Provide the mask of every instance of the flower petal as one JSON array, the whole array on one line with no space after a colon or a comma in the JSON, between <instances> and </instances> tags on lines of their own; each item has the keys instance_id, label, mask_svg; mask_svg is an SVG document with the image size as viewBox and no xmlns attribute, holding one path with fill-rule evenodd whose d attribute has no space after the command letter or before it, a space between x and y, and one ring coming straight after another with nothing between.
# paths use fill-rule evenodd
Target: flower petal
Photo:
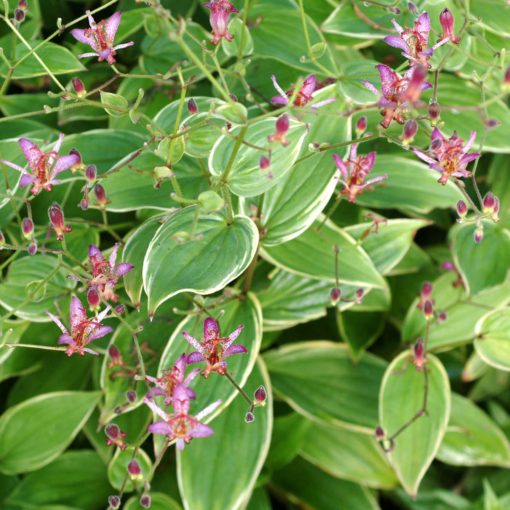
<instances>
[{"instance_id":1,"label":"flower petal","mask_svg":"<svg viewBox=\"0 0 510 510\"><path fill-rule=\"evenodd\" d=\"M105 21L105 25L106 38L109 46L113 46L114 39L120 23L121 19L121 12L117 11L110 17Z\"/></svg>"},{"instance_id":2,"label":"flower petal","mask_svg":"<svg viewBox=\"0 0 510 510\"><path fill-rule=\"evenodd\" d=\"M102 326L97 326L87 339L87 343L89 343L93 341L103 337L112 332L114 330L110 327L108 326L104 326L100 325Z\"/></svg>"},{"instance_id":3,"label":"flower petal","mask_svg":"<svg viewBox=\"0 0 510 510\"><path fill-rule=\"evenodd\" d=\"M228 340L224 345L225 350L226 349L238 338L242 331L244 327L244 325L239 325L228 337L227 336Z\"/></svg>"},{"instance_id":4,"label":"flower petal","mask_svg":"<svg viewBox=\"0 0 510 510\"><path fill-rule=\"evenodd\" d=\"M187 341L196 349L200 352L204 351L199 341L197 340L185 331L183 331L182 334ZM188 362L189 364L189 359Z\"/></svg>"},{"instance_id":5,"label":"flower petal","mask_svg":"<svg viewBox=\"0 0 510 510\"><path fill-rule=\"evenodd\" d=\"M226 358L232 355L239 354L247 353L248 351L246 347L244 345L240 344L234 344L236 345L232 345L225 350L223 354L223 358Z\"/></svg>"},{"instance_id":6,"label":"flower petal","mask_svg":"<svg viewBox=\"0 0 510 510\"><path fill-rule=\"evenodd\" d=\"M193 437L207 437L213 434L214 432L212 428L207 425L204 424L197 421L194 425L189 434Z\"/></svg>"},{"instance_id":7,"label":"flower petal","mask_svg":"<svg viewBox=\"0 0 510 510\"><path fill-rule=\"evenodd\" d=\"M199 352L193 352L187 356L187 363L190 364L198 363L201 362L205 361L205 359L201 353Z\"/></svg>"},{"instance_id":8,"label":"flower petal","mask_svg":"<svg viewBox=\"0 0 510 510\"><path fill-rule=\"evenodd\" d=\"M387 44L393 47L401 49L405 51L409 51L408 45L406 43L401 37L392 35L388 36L383 39Z\"/></svg>"},{"instance_id":9,"label":"flower petal","mask_svg":"<svg viewBox=\"0 0 510 510\"><path fill-rule=\"evenodd\" d=\"M96 42L93 36L91 31L88 29L73 29L70 33L74 38L80 42L88 45L95 49L96 49Z\"/></svg>"},{"instance_id":10,"label":"flower petal","mask_svg":"<svg viewBox=\"0 0 510 510\"><path fill-rule=\"evenodd\" d=\"M60 329L64 335L69 335L69 333L66 328L62 323L59 318L49 312L47 312L48 316L55 322Z\"/></svg>"},{"instance_id":11,"label":"flower petal","mask_svg":"<svg viewBox=\"0 0 510 510\"><path fill-rule=\"evenodd\" d=\"M86 311L78 297L72 296L71 300L70 309L70 313L71 329L73 330L84 321L86 320Z\"/></svg>"},{"instance_id":12,"label":"flower petal","mask_svg":"<svg viewBox=\"0 0 510 510\"><path fill-rule=\"evenodd\" d=\"M171 429L169 425L164 421L159 421L154 423L150 424L148 428L149 432L156 434L162 434L167 435L172 433Z\"/></svg>"},{"instance_id":13,"label":"flower petal","mask_svg":"<svg viewBox=\"0 0 510 510\"><path fill-rule=\"evenodd\" d=\"M55 164L52 171L52 176L55 176L64 171L79 163L80 163L80 157L75 154L71 154L64 156L60 157Z\"/></svg>"},{"instance_id":14,"label":"flower petal","mask_svg":"<svg viewBox=\"0 0 510 510\"><path fill-rule=\"evenodd\" d=\"M67 345L71 344L75 344L75 342L73 338L68 334L67 333L62 335L61 335L58 340L58 343L61 344L67 344Z\"/></svg>"},{"instance_id":15,"label":"flower petal","mask_svg":"<svg viewBox=\"0 0 510 510\"><path fill-rule=\"evenodd\" d=\"M134 265L129 263L119 263L115 268L115 274L118 278L119 277L123 276L129 272L134 268Z\"/></svg>"},{"instance_id":16,"label":"flower petal","mask_svg":"<svg viewBox=\"0 0 510 510\"><path fill-rule=\"evenodd\" d=\"M39 147L29 140L25 138L20 138L18 142L32 170L36 170L37 164L43 153L39 148Z\"/></svg>"},{"instance_id":17,"label":"flower petal","mask_svg":"<svg viewBox=\"0 0 510 510\"><path fill-rule=\"evenodd\" d=\"M21 187L25 187L35 182L36 180L34 177L29 174L25 173L24 172L20 179L19 184Z\"/></svg>"},{"instance_id":18,"label":"flower petal","mask_svg":"<svg viewBox=\"0 0 510 510\"><path fill-rule=\"evenodd\" d=\"M393 89L393 85L395 81L399 78L396 72L393 71L389 66L382 64L377 64L376 67L379 73L381 81L381 87L383 95L387 96L391 95Z\"/></svg>"}]
</instances>

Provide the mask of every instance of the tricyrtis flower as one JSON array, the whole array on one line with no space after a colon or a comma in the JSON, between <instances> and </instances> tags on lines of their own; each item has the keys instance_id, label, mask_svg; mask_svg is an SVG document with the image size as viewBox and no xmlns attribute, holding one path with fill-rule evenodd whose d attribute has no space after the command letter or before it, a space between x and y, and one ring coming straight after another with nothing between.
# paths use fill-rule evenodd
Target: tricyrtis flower
<instances>
[{"instance_id":1,"label":"tricyrtis flower","mask_svg":"<svg viewBox=\"0 0 510 510\"><path fill-rule=\"evenodd\" d=\"M399 36L388 36L383 40L388 44L393 47L402 49L404 57L410 60L410 65L421 64L430 69L429 59L432 55L434 50L446 42L448 40L443 40L439 42L431 48L427 48L430 30L431 28L429 15L425 12L419 16L415 23L413 28L402 28L394 18L392 22Z\"/></svg>"},{"instance_id":2,"label":"tricyrtis flower","mask_svg":"<svg viewBox=\"0 0 510 510\"><path fill-rule=\"evenodd\" d=\"M115 12L111 17L96 24L90 12L91 11L87 11L90 29L75 29L71 31L71 35L80 42L88 45L95 51L79 55L79 58L97 56L100 62L105 60L110 64L115 64L115 60L116 50L132 46L134 42L125 43L114 46L114 39L121 20L121 12Z\"/></svg>"},{"instance_id":3,"label":"tricyrtis flower","mask_svg":"<svg viewBox=\"0 0 510 510\"><path fill-rule=\"evenodd\" d=\"M229 18L232 13L237 13L238 11L230 1L226 0L211 0L211 1L201 4L210 9L210 22L213 34L212 44L217 45L222 38L224 38L228 41L232 41L233 37L228 31L228 24Z\"/></svg>"},{"instance_id":4,"label":"tricyrtis flower","mask_svg":"<svg viewBox=\"0 0 510 510\"><path fill-rule=\"evenodd\" d=\"M200 371L198 368L193 370L186 376L185 372L188 365L186 354L182 354L177 360L172 368L165 371L161 377L157 378L150 376L146 376L146 380L156 385L148 392L147 397L150 398L157 396L165 396L164 403L168 405L172 404L174 391L177 385L183 385L187 390L189 399L195 399L195 394L188 386Z\"/></svg>"},{"instance_id":5,"label":"tricyrtis flower","mask_svg":"<svg viewBox=\"0 0 510 510\"><path fill-rule=\"evenodd\" d=\"M69 332L59 319L48 311L48 314L61 330L63 334L59 337L59 343L68 345L66 353L69 357L76 352L82 356L87 352L91 354L98 355L96 351L88 348L87 345L93 341L103 337L112 331L111 327L105 326L101 323L109 312L110 308L108 307L94 318L88 320L85 309L79 299L75 296L71 297L70 312L71 332Z\"/></svg>"},{"instance_id":6,"label":"tricyrtis flower","mask_svg":"<svg viewBox=\"0 0 510 510\"><path fill-rule=\"evenodd\" d=\"M116 243L108 260L103 256L99 248L94 245L89 245L89 260L92 272L92 279L87 282L89 287L96 289L103 301L111 301L116 302L118 298L114 291L114 289L120 277L123 276L133 269L134 265L124 262L116 264L117 255L120 243Z\"/></svg>"},{"instance_id":7,"label":"tricyrtis flower","mask_svg":"<svg viewBox=\"0 0 510 510\"><path fill-rule=\"evenodd\" d=\"M441 173L441 177L437 181L445 185L450 177L455 177L459 178L468 177L472 174L466 168L469 163L479 157L480 153L468 153L474 142L476 137L476 132L472 131L469 139L466 144L458 136L456 132L449 138L445 137L438 128L434 128L431 137L431 143L428 151L424 152L414 148L414 153L423 160L428 163L431 168Z\"/></svg>"},{"instance_id":8,"label":"tricyrtis flower","mask_svg":"<svg viewBox=\"0 0 510 510\"><path fill-rule=\"evenodd\" d=\"M321 84L318 83L315 75L309 75L304 81L300 88L295 92L294 85L286 92L281 88L276 79L275 75L271 75L271 79L275 88L279 94L278 96L274 96L270 101L274 104L285 106L289 105L292 98L294 98L292 104L299 107L306 106L313 98L313 93L321 88ZM315 109L326 105L335 101L335 98L331 98L315 103L311 107Z\"/></svg>"},{"instance_id":9,"label":"tricyrtis flower","mask_svg":"<svg viewBox=\"0 0 510 510\"><path fill-rule=\"evenodd\" d=\"M180 450L195 437L206 437L213 434L213 430L207 425L203 424L200 420L213 412L222 402L218 400L204 409L194 417L189 415L190 402L188 397L187 388L183 385L177 385L174 391L173 402L174 410L174 414L167 414L156 404L148 398L144 399L145 404L149 406L152 411L162 419L162 421L157 421L149 426L149 431L155 434L162 434L167 436L170 441L176 439L177 446Z\"/></svg>"},{"instance_id":10,"label":"tricyrtis flower","mask_svg":"<svg viewBox=\"0 0 510 510\"><path fill-rule=\"evenodd\" d=\"M51 151L44 153L39 147L29 140L25 138L19 139L19 144L30 167L30 172L16 164L5 160L0 160L0 162L22 173L20 181L20 186L24 187L32 184L31 194L35 195L39 194L41 190L51 191L52 185L61 184L55 177L60 173L72 167L80 162L80 156L75 153L60 157L58 155L64 136L62 133Z\"/></svg>"},{"instance_id":11,"label":"tricyrtis flower","mask_svg":"<svg viewBox=\"0 0 510 510\"><path fill-rule=\"evenodd\" d=\"M419 64L412 67L403 77L389 67L383 64L376 65L376 67L380 75L382 96L379 100L379 104L382 108L381 114L385 117L380 124L386 129L393 120L401 124L405 123L405 115L409 107L414 105L419 100L422 90L432 87L430 83L426 82L427 70L423 65ZM365 80L364 84L368 89L376 95L381 95L373 85Z\"/></svg>"},{"instance_id":12,"label":"tricyrtis flower","mask_svg":"<svg viewBox=\"0 0 510 510\"><path fill-rule=\"evenodd\" d=\"M241 344L232 345L242 331L243 325L238 326L228 337L221 337L218 322L214 319L210 317L204 321L204 340L200 342L186 332L182 333L186 339L197 351L190 354L186 360L190 364L206 361L207 366L202 372L203 377L208 377L211 372L216 372L223 376L228 368L225 359L235 354L242 354L249 351Z\"/></svg>"},{"instance_id":13,"label":"tricyrtis flower","mask_svg":"<svg viewBox=\"0 0 510 510\"><path fill-rule=\"evenodd\" d=\"M371 152L366 155L357 155L358 144L352 144L350 150L350 154L345 161L341 159L339 155L334 154L333 158L340 173L340 182L343 187L340 193L343 195L347 195L350 202L355 202L356 197L362 193L368 187L378 183L387 178L387 175L383 175L366 180L372 169L375 162L376 152Z\"/></svg>"}]
</instances>

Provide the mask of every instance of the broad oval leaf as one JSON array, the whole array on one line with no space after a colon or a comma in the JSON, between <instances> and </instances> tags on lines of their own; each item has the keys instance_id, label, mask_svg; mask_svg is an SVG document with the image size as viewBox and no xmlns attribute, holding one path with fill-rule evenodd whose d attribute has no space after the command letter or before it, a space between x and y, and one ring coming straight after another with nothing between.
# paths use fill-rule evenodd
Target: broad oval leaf
<instances>
[{"instance_id":1,"label":"broad oval leaf","mask_svg":"<svg viewBox=\"0 0 510 510\"><path fill-rule=\"evenodd\" d=\"M181 510L182 507L173 499L164 493L150 491L151 503L150 510ZM130 498L123 507L124 510L145 510L140 504L140 496L135 496Z\"/></svg>"},{"instance_id":2,"label":"broad oval leaf","mask_svg":"<svg viewBox=\"0 0 510 510\"><path fill-rule=\"evenodd\" d=\"M504 308L490 312L481 319L476 326L476 333L474 345L477 353L486 363L500 370L510 371L510 309Z\"/></svg>"},{"instance_id":3,"label":"broad oval leaf","mask_svg":"<svg viewBox=\"0 0 510 510\"><path fill-rule=\"evenodd\" d=\"M255 421L249 424L244 422L244 416L247 410L247 403L238 395L233 401L212 424L214 432L212 436L195 440L177 453L177 463L179 487L185 510L237 510L246 506L269 449L273 418L271 389L269 377L263 364L259 359L246 390L252 394L261 383L265 386L268 395L267 406L255 409ZM205 480L208 485L208 490L197 490L198 486L203 486ZM243 449L242 455L238 455L240 444ZM229 460L217 463L220 458Z\"/></svg>"},{"instance_id":4,"label":"broad oval leaf","mask_svg":"<svg viewBox=\"0 0 510 510\"><path fill-rule=\"evenodd\" d=\"M278 246L266 247L260 253L270 262L289 271L312 278L335 282L335 245L339 250L339 279L341 283L367 288L376 287L385 288L385 282L366 253L345 230L338 228L332 221L327 220L323 225L321 221L316 221L312 226L297 238Z\"/></svg>"},{"instance_id":5,"label":"broad oval leaf","mask_svg":"<svg viewBox=\"0 0 510 510\"><path fill-rule=\"evenodd\" d=\"M453 393L450 419L447 430L437 456L440 461L453 465L467 466L492 465L510 468L510 443L501 429L474 403L458 394Z\"/></svg>"},{"instance_id":6,"label":"broad oval leaf","mask_svg":"<svg viewBox=\"0 0 510 510\"><path fill-rule=\"evenodd\" d=\"M380 447L375 440L373 434L361 433L336 426L322 423L311 423L304 439L300 454L310 462L330 474L338 478L353 481L372 488L394 488L397 484L397 479L391 467L385 458Z\"/></svg>"},{"instance_id":7,"label":"broad oval leaf","mask_svg":"<svg viewBox=\"0 0 510 510\"><path fill-rule=\"evenodd\" d=\"M437 453L445 433L450 415L451 395L448 376L441 362L434 355L428 355L426 370L418 371L411 361L409 352L403 352L389 365L383 379L380 390L379 407L380 425L389 438L422 410L425 393L425 380L428 380L428 392L426 402L426 415L419 417L399 434L394 440L393 450L387 455L405 491L412 496L416 496L421 481Z\"/></svg>"},{"instance_id":8,"label":"broad oval leaf","mask_svg":"<svg viewBox=\"0 0 510 510\"><path fill-rule=\"evenodd\" d=\"M289 143L286 147L275 141L276 147L268 142L268 137L275 132L275 118L268 118L252 123L244 134L245 128L239 126L217 140L209 156L209 169L212 175L219 177L230 167L227 181L230 188L236 195L247 197L259 195L273 187L283 176L289 172L299 155L306 135L306 126L302 123L292 120L286 136ZM252 145L267 150L271 149L271 161L270 168L266 171L260 170L260 159L265 153L262 149L255 149ZM238 139L242 134L249 145L242 143L239 147ZM233 162L231 159L237 150Z\"/></svg>"},{"instance_id":9,"label":"broad oval leaf","mask_svg":"<svg viewBox=\"0 0 510 510\"><path fill-rule=\"evenodd\" d=\"M355 430L372 432L377 425L377 401L378 391L386 366L384 361L370 354L365 354L357 363L353 362L345 345L327 341L309 341L295 344L288 344L278 349L267 352L264 356L270 374L274 392L300 414L319 422L339 425Z\"/></svg>"},{"instance_id":10,"label":"broad oval leaf","mask_svg":"<svg viewBox=\"0 0 510 510\"><path fill-rule=\"evenodd\" d=\"M73 440L87 420L100 398L100 392L55 392L37 396L7 410L0 419L0 471L5 474L14 474L36 470L48 464L62 453Z\"/></svg>"},{"instance_id":11,"label":"broad oval leaf","mask_svg":"<svg viewBox=\"0 0 510 510\"><path fill-rule=\"evenodd\" d=\"M148 304L149 314L153 314L162 303L174 295L186 291L202 294L211 294L221 289L244 272L253 258L258 244L258 230L251 219L241 216L236 216L232 224L228 225L224 217L217 215L202 216L195 206L179 210L165 223L159 228L149 246L144 261L143 274L144 288L149 300ZM184 232L193 236L183 242L178 239Z\"/></svg>"}]
</instances>

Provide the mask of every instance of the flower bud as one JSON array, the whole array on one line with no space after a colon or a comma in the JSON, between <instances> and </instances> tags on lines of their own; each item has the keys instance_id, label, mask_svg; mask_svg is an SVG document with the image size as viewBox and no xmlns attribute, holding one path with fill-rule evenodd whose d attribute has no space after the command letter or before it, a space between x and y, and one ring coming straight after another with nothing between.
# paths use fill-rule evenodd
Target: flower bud
<instances>
[{"instance_id":1,"label":"flower bud","mask_svg":"<svg viewBox=\"0 0 510 510\"><path fill-rule=\"evenodd\" d=\"M474 232L473 237L475 243L478 244L483 240L484 236L484 232L483 225L481 224L477 226Z\"/></svg>"},{"instance_id":2,"label":"flower bud","mask_svg":"<svg viewBox=\"0 0 510 510\"><path fill-rule=\"evenodd\" d=\"M254 396L256 403L260 405L264 405L267 399L267 393L265 387L261 385L261 387L260 385L256 391L255 390Z\"/></svg>"},{"instance_id":3,"label":"flower bud","mask_svg":"<svg viewBox=\"0 0 510 510\"><path fill-rule=\"evenodd\" d=\"M119 427L115 424L108 424L105 428L105 433L107 437L113 440L116 440L121 438L121 431Z\"/></svg>"},{"instance_id":4,"label":"flower bud","mask_svg":"<svg viewBox=\"0 0 510 510\"><path fill-rule=\"evenodd\" d=\"M88 196L84 196L80 202L80 204L79 205L82 210L87 210L89 206L89 203Z\"/></svg>"},{"instance_id":5,"label":"flower bud","mask_svg":"<svg viewBox=\"0 0 510 510\"><path fill-rule=\"evenodd\" d=\"M385 433L382 427L381 426L377 426L375 430L375 437L377 441L380 441L384 439L385 437Z\"/></svg>"},{"instance_id":6,"label":"flower bud","mask_svg":"<svg viewBox=\"0 0 510 510\"><path fill-rule=\"evenodd\" d=\"M94 187L94 192L98 205L103 208L108 204L108 200L106 194L106 192L104 188L101 184L97 183Z\"/></svg>"},{"instance_id":7,"label":"flower bud","mask_svg":"<svg viewBox=\"0 0 510 510\"><path fill-rule=\"evenodd\" d=\"M418 14L418 10L416 5L412 2L408 2L408 9L411 13L415 15Z\"/></svg>"},{"instance_id":8,"label":"flower bud","mask_svg":"<svg viewBox=\"0 0 510 510\"><path fill-rule=\"evenodd\" d=\"M454 44L458 44L460 41L460 39L454 35L454 19L453 15L449 9L446 8L441 11L439 18L441 26L443 30L443 35L442 33L441 39L447 39L451 40Z\"/></svg>"},{"instance_id":9,"label":"flower bud","mask_svg":"<svg viewBox=\"0 0 510 510\"><path fill-rule=\"evenodd\" d=\"M491 214L494 212L494 208L496 204L496 198L492 192L489 192L484 196L483 201L483 212L486 214Z\"/></svg>"},{"instance_id":10,"label":"flower bud","mask_svg":"<svg viewBox=\"0 0 510 510\"><path fill-rule=\"evenodd\" d=\"M277 141L281 143L283 146L287 146L289 143L286 138L286 135L290 127L290 122L289 118L287 114L283 114L276 120L275 125L275 133L268 137L269 142L273 142Z\"/></svg>"},{"instance_id":11,"label":"flower bud","mask_svg":"<svg viewBox=\"0 0 510 510\"><path fill-rule=\"evenodd\" d=\"M21 23L22 22L25 20L25 11L20 9L15 9L14 14L14 19L17 23Z\"/></svg>"},{"instance_id":12,"label":"flower bud","mask_svg":"<svg viewBox=\"0 0 510 510\"><path fill-rule=\"evenodd\" d=\"M126 392L126 397L129 403L133 403L136 401L137 395L136 391L132 390L128 390L130 391Z\"/></svg>"},{"instance_id":13,"label":"flower bud","mask_svg":"<svg viewBox=\"0 0 510 510\"><path fill-rule=\"evenodd\" d=\"M78 78L73 78L72 80L72 84L74 91L79 98L80 98L86 95L86 90L84 85L82 81Z\"/></svg>"},{"instance_id":14,"label":"flower bud","mask_svg":"<svg viewBox=\"0 0 510 510\"><path fill-rule=\"evenodd\" d=\"M357 121L355 129L357 137L361 137L365 132L367 128L367 120L366 116L362 116Z\"/></svg>"},{"instance_id":15,"label":"flower bud","mask_svg":"<svg viewBox=\"0 0 510 510\"><path fill-rule=\"evenodd\" d=\"M443 322L447 320L448 316L447 312L445 311L443 311L439 313L437 319L438 322Z\"/></svg>"},{"instance_id":16,"label":"flower bud","mask_svg":"<svg viewBox=\"0 0 510 510\"><path fill-rule=\"evenodd\" d=\"M432 283L428 282L424 282L421 289L421 297L425 299L428 299L431 295L433 290L433 286Z\"/></svg>"},{"instance_id":17,"label":"flower bud","mask_svg":"<svg viewBox=\"0 0 510 510\"><path fill-rule=\"evenodd\" d=\"M361 288L357 290L355 294L355 300L357 304L361 304L362 303L362 299L363 297L365 292L364 289Z\"/></svg>"},{"instance_id":18,"label":"flower bud","mask_svg":"<svg viewBox=\"0 0 510 510\"><path fill-rule=\"evenodd\" d=\"M264 156L263 155L260 159L259 165L261 170L267 170L270 166L270 161L268 157Z\"/></svg>"},{"instance_id":19,"label":"flower bud","mask_svg":"<svg viewBox=\"0 0 510 510\"><path fill-rule=\"evenodd\" d=\"M122 315L125 311L125 306L123 305L119 305L115 307L115 311L118 315Z\"/></svg>"},{"instance_id":20,"label":"flower bud","mask_svg":"<svg viewBox=\"0 0 510 510\"><path fill-rule=\"evenodd\" d=\"M417 370L422 370L426 362L426 356L424 343L422 338L418 338L414 346L413 351L414 351L413 358L413 363Z\"/></svg>"},{"instance_id":21,"label":"flower bud","mask_svg":"<svg viewBox=\"0 0 510 510\"><path fill-rule=\"evenodd\" d=\"M426 320L428 320L432 319L434 315L434 311L432 302L430 300L426 300L423 306L423 312Z\"/></svg>"},{"instance_id":22,"label":"flower bud","mask_svg":"<svg viewBox=\"0 0 510 510\"><path fill-rule=\"evenodd\" d=\"M249 411L245 414L245 422L247 423L251 423L255 420L255 416L254 416L253 412Z\"/></svg>"},{"instance_id":23,"label":"flower bud","mask_svg":"<svg viewBox=\"0 0 510 510\"><path fill-rule=\"evenodd\" d=\"M85 171L85 176L88 181L92 183L96 180L97 176L97 169L95 165L88 165Z\"/></svg>"},{"instance_id":24,"label":"flower bud","mask_svg":"<svg viewBox=\"0 0 510 510\"><path fill-rule=\"evenodd\" d=\"M510 92L510 65L509 65L506 70L504 75L503 86L503 91L508 92Z\"/></svg>"},{"instance_id":25,"label":"flower bud","mask_svg":"<svg viewBox=\"0 0 510 510\"><path fill-rule=\"evenodd\" d=\"M90 287L87 293L87 300L90 308L93 309L97 309L99 306L101 301L99 293L95 287Z\"/></svg>"},{"instance_id":26,"label":"flower bud","mask_svg":"<svg viewBox=\"0 0 510 510\"><path fill-rule=\"evenodd\" d=\"M112 495L108 497L108 501L109 505L112 510L116 510L120 508L120 505L121 501L119 496L116 495Z\"/></svg>"},{"instance_id":27,"label":"flower bud","mask_svg":"<svg viewBox=\"0 0 510 510\"><path fill-rule=\"evenodd\" d=\"M406 122L404 126L402 138L401 137L402 142L405 146L409 145L414 139L415 136L417 132L418 126L416 121L412 119Z\"/></svg>"},{"instance_id":28,"label":"flower bud","mask_svg":"<svg viewBox=\"0 0 510 510\"><path fill-rule=\"evenodd\" d=\"M489 119L488 119L484 122L485 126L489 129L493 129L497 127L502 123L496 119L492 118L491 118Z\"/></svg>"},{"instance_id":29,"label":"flower bud","mask_svg":"<svg viewBox=\"0 0 510 510\"><path fill-rule=\"evenodd\" d=\"M120 352L118 348L114 345L110 345L108 348L108 354L110 358L110 362L109 364L110 368L114 366L121 366L124 364L121 353Z\"/></svg>"},{"instance_id":30,"label":"flower bud","mask_svg":"<svg viewBox=\"0 0 510 510\"><path fill-rule=\"evenodd\" d=\"M55 202L50 207L48 211L49 218L57 237L57 240L62 241L64 238L64 234L72 231L71 227L65 225L64 215L62 210L59 204Z\"/></svg>"},{"instance_id":31,"label":"flower bud","mask_svg":"<svg viewBox=\"0 0 510 510\"><path fill-rule=\"evenodd\" d=\"M31 239L33 235L34 230L34 226L33 222L30 218L26 217L22 219L22 230L23 236L27 239Z\"/></svg>"},{"instance_id":32,"label":"flower bud","mask_svg":"<svg viewBox=\"0 0 510 510\"><path fill-rule=\"evenodd\" d=\"M198 106L194 99L192 98L188 100L187 107L190 114L196 114L198 111Z\"/></svg>"},{"instance_id":33,"label":"flower bud","mask_svg":"<svg viewBox=\"0 0 510 510\"><path fill-rule=\"evenodd\" d=\"M132 478L141 478L141 469L139 464L137 460L133 459L129 462L128 467L128 472Z\"/></svg>"},{"instance_id":34,"label":"flower bud","mask_svg":"<svg viewBox=\"0 0 510 510\"><path fill-rule=\"evenodd\" d=\"M27 10L28 8L28 4L27 0L19 0L17 7L20 9Z\"/></svg>"},{"instance_id":35,"label":"flower bud","mask_svg":"<svg viewBox=\"0 0 510 510\"><path fill-rule=\"evenodd\" d=\"M151 496L147 494L143 494L140 499L139 501L141 506L144 508L150 508L152 503Z\"/></svg>"},{"instance_id":36,"label":"flower bud","mask_svg":"<svg viewBox=\"0 0 510 510\"><path fill-rule=\"evenodd\" d=\"M336 287L332 289L330 293L330 297L332 305L335 306L341 298L341 289L337 287Z\"/></svg>"},{"instance_id":37,"label":"flower bud","mask_svg":"<svg viewBox=\"0 0 510 510\"><path fill-rule=\"evenodd\" d=\"M459 217L459 222L461 222L466 216L468 212L468 208L466 204L463 200L459 200L456 205L457 213Z\"/></svg>"},{"instance_id":38,"label":"flower bud","mask_svg":"<svg viewBox=\"0 0 510 510\"><path fill-rule=\"evenodd\" d=\"M431 101L428 108L429 118L433 126L436 126L440 118L440 109L439 104L435 101Z\"/></svg>"},{"instance_id":39,"label":"flower bud","mask_svg":"<svg viewBox=\"0 0 510 510\"><path fill-rule=\"evenodd\" d=\"M27 250L29 254L30 255L32 256L36 254L37 252L38 246L36 240L34 239L29 245Z\"/></svg>"},{"instance_id":40,"label":"flower bud","mask_svg":"<svg viewBox=\"0 0 510 510\"><path fill-rule=\"evenodd\" d=\"M444 261L441 265L442 269L443 269L446 271L454 271L455 269L453 262L449 261Z\"/></svg>"}]
</instances>

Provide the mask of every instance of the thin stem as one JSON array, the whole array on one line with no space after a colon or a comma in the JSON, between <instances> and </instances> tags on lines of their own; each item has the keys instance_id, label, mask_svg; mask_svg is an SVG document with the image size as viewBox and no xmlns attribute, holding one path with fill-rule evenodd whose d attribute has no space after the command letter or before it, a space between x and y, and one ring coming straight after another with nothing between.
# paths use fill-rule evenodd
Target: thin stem
<instances>
[{"instance_id":1,"label":"thin stem","mask_svg":"<svg viewBox=\"0 0 510 510\"><path fill-rule=\"evenodd\" d=\"M237 383L233 378L231 374L226 369L225 374L224 374L231 383L234 386L247 402L251 407L253 405L253 401L247 394Z\"/></svg>"}]
</instances>

